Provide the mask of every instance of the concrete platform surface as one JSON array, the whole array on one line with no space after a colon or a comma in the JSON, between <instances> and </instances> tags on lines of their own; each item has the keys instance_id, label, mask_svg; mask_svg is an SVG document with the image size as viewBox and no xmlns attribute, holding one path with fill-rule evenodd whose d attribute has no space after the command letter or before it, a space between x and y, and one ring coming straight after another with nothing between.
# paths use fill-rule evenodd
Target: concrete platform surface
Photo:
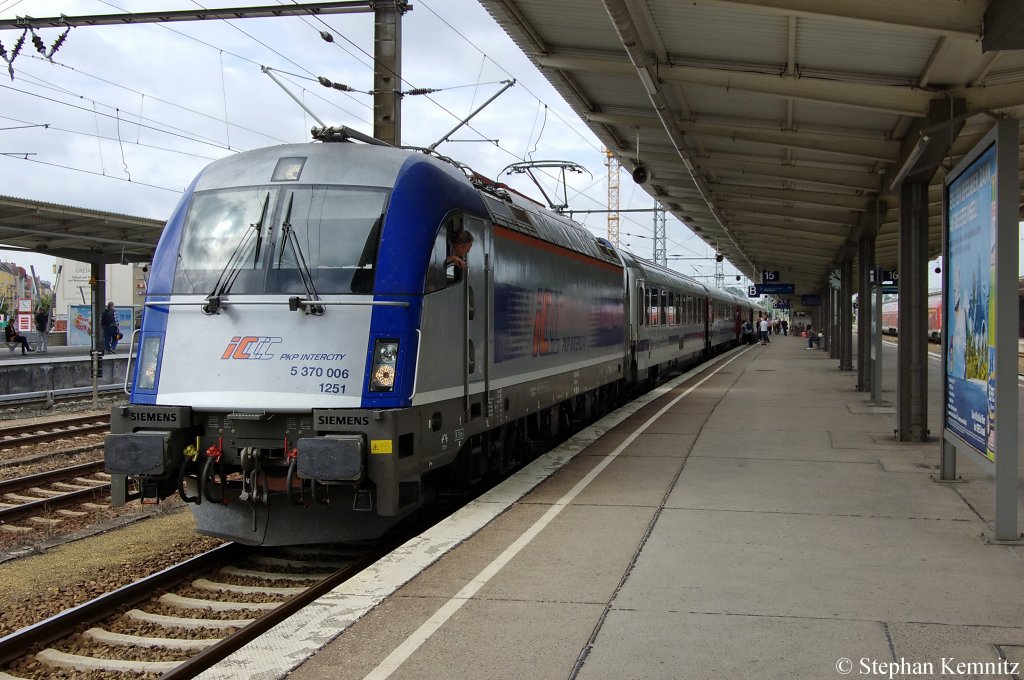
<instances>
[{"instance_id":1,"label":"concrete platform surface","mask_svg":"<svg viewBox=\"0 0 1024 680\"><path fill-rule=\"evenodd\" d=\"M656 680L674 678L787 678L894 677L1024 678L1024 546L988 545L980 537L991 529L994 486L988 475L961 461L962 482L943 485L932 480L939 457L939 443L900 444L893 441L894 413L862 408L866 397L854 390L855 379L822 351L807 351L801 338L774 338L770 345L742 348L609 417L393 555L205 674L202 678L422 680L503 679ZM933 431L939 430L937 388L928 405Z\"/></svg>"}]
</instances>

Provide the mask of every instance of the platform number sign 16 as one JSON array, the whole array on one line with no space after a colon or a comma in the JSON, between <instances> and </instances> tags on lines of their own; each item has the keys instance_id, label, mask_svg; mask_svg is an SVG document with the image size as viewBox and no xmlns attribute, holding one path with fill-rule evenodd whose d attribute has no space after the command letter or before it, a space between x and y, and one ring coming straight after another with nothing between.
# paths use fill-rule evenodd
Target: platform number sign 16
<instances>
[{"instance_id":1,"label":"platform number sign 16","mask_svg":"<svg viewBox=\"0 0 1024 680\"><path fill-rule=\"evenodd\" d=\"M885 283L890 282L896 284L899 282L899 274L898 270L887 270L880 268L869 270L869 278L871 283Z\"/></svg>"},{"instance_id":2,"label":"platform number sign 16","mask_svg":"<svg viewBox=\"0 0 1024 680\"><path fill-rule=\"evenodd\" d=\"M777 283L780 279L780 271L762 271L761 278L761 283Z\"/></svg>"}]
</instances>

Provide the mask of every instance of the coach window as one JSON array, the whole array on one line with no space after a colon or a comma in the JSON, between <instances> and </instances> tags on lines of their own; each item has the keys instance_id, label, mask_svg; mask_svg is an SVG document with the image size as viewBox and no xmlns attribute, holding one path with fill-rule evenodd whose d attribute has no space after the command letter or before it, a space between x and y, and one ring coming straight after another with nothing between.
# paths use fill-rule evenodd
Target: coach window
<instances>
[{"instance_id":1,"label":"coach window","mask_svg":"<svg viewBox=\"0 0 1024 680\"><path fill-rule=\"evenodd\" d=\"M668 294L666 289L661 289L660 294L660 301L659 305L660 321L661 325L667 325L667 306Z\"/></svg>"}]
</instances>

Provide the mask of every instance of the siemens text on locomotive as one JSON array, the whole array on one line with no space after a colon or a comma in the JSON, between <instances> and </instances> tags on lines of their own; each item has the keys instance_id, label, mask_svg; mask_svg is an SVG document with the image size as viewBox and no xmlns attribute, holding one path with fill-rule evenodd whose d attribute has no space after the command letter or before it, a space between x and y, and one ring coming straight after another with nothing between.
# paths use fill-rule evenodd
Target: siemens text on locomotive
<instances>
[{"instance_id":1,"label":"siemens text on locomotive","mask_svg":"<svg viewBox=\"0 0 1024 680\"><path fill-rule=\"evenodd\" d=\"M115 407L104 457L114 481L114 503L154 502L177 493L190 504L199 531L251 544L273 545L354 540L377 536L430 500L435 490L512 469L523 460L532 442L555 439L559 432L609 409L635 388L738 343L742 319L753 317L750 302L633 256L518 194L430 154L380 145L340 142L288 145L247 152L210 164L189 187L162 234L153 260L128 405ZM473 235L463 267L450 255L459 231Z\"/></svg>"}]
</instances>

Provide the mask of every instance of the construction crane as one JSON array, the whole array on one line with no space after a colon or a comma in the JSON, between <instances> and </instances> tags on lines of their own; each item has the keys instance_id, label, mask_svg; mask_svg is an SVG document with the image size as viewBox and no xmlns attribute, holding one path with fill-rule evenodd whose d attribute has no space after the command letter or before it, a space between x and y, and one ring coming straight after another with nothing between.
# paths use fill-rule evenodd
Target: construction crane
<instances>
[{"instance_id":1,"label":"construction crane","mask_svg":"<svg viewBox=\"0 0 1024 680\"><path fill-rule=\"evenodd\" d=\"M609 210L607 220L607 238L614 246L619 247L620 224L619 205L619 186L620 164L618 158L609 150L605 148L606 166L608 174L608 193L607 206Z\"/></svg>"}]
</instances>

